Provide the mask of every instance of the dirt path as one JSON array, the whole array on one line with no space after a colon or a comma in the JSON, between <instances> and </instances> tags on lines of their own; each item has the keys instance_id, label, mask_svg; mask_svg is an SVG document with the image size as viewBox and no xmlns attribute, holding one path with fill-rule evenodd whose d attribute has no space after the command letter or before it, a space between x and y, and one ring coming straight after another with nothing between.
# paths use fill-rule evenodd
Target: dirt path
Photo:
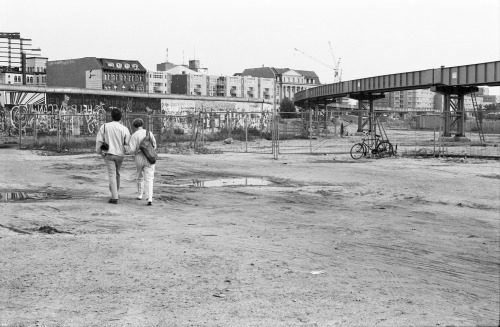
<instances>
[{"instance_id":1,"label":"dirt path","mask_svg":"<svg viewBox=\"0 0 500 327\"><path fill-rule=\"evenodd\" d=\"M109 205L105 168L99 157L92 155L64 156L45 156L13 149L0 149L0 294L0 326L382 326L495 326L499 324L500 264L499 236L500 228L500 165L498 161L428 159L420 160L402 158L354 161L343 156L283 156L277 161L269 155L241 154L189 155L163 155L157 164L154 204L151 208L134 199L134 165L131 158L126 158L122 180L124 185L118 205ZM194 180L215 180L221 178L264 178L272 183L265 186L188 187ZM43 193L41 199L13 200L4 197L13 192Z\"/></svg>"}]
</instances>

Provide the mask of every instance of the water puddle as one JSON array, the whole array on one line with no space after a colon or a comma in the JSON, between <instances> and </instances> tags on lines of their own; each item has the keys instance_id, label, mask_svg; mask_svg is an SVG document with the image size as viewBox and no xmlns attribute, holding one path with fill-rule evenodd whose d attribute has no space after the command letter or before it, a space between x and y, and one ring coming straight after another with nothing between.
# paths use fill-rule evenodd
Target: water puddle
<instances>
[{"instance_id":1,"label":"water puddle","mask_svg":"<svg viewBox=\"0 0 500 327\"><path fill-rule=\"evenodd\" d=\"M0 202L22 201L27 200L39 200L48 198L48 194L43 192L3 192L5 193L0 193Z\"/></svg>"},{"instance_id":2,"label":"water puddle","mask_svg":"<svg viewBox=\"0 0 500 327\"><path fill-rule=\"evenodd\" d=\"M206 180L193 180L193 186L199 188L217 187L232 186L265 186L271 184L271 182L265 179L261 178L235 178L233 179L228 179Z\"/></svg>"},{"instance_id":3,"label":"water puddle","mask_svg":"<svg viewBox=\"0 0 500 327\"><path fill-rule=\"evenodd\" d=\"M204 180L198 180L196 179L192 180L192 183L185 183L176 185L168 184L164 184L164 186L177 187L184 187L207 188L216 187L239 186L265 186L273 183L263 178L226 178L228 179Z\"/></svg>"},{"instance_id":4,"label":"water puddle","mask_svg":"<svg viewBox=\"0 0 500 327\"><path fill-rule=\"evenodd\" d=\"M68 199L72 196L62 194L58 194L43 192L28 192L19 191L15 192L0 192L0 202L7 202L30 201L36 201L52 199L59 199L57 200Z\"/></svg>"}]
</instances>

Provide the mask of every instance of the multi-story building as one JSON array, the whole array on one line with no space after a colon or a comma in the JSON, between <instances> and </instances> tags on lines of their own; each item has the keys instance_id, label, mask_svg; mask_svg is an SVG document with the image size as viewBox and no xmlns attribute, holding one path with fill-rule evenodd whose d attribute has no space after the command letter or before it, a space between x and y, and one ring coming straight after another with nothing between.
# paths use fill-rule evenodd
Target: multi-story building
<instances>
[{"instance_id":1,"label":"multi-story building","mask_svg":"<svg viewBox=\"0 0 500 327\"><path fill-rule=\"evenodd\" d=\"M31 39L26 39L21 37L19 33L10 33L0 32L0 67L17 68L22 68L22 53L28 58L40 57L41 52L40 48L33 48Z\"/></svg>"},{"instance_id":2,"label":"multi-story building","mask_svg":"<svg viewBox=\"0 0 500 327\"><path fill-rule=\"evenodd\" d=\"M10 84L44 86L46 85L46 66L47 58L41 57L36 57L32 58L27 58L26 61L24 74L21 68L17 67L13 68L5 67L0 68L0 84ZM25 77L25 82L23 82L23 74Z\"/></svg>"},{"instance_id":3,"label":"multi-story building","mask_svg":"<svg viewBox=\"0 0 500 327\"><path fill-rule=\"evenodd\" d=\"M170 94L171 90L172 74L165 71L148 71L146 77L147 93L157 93Z\"/></svg>"},{"instance_id":4,"label":"multi-story building","mask_svg":"<svg viewBox=\"0 0 500 327\"><path fill-rule=\"evenodd\" d=\"M0 83L7 84L45 85L46 79L46 66L47 58L41 57L39 48L33 48L31 39L22 38L19 33L8 33L0 32Z\"/></svg>"},{"instance_id":5,"label":"multi-story building","mask_svg":"<svg viewBox=\"0 0 500 327\"><path fill-rule=\"evenodd\" d=\"M319 78L316 73L312 71L298 70L286 68L261 67L259 68L252 68L246 69L240 74L242 77L249 76L270 79L273 81L273 88L275 95L276 93L275 101L278 105L282 99L286 97L292 100L296 92L321 85Z\"/></svg>"},{"instance_id":6,"label":"multi-story building","mask_svg":"<svg viewBox=\"0 0 500 327\"><path fill-rule=\"evenodd\" d=\"M115 90L137 92L146 92L146 69L136 60L127 60L89 57L84 58L53 61L47 61L47 86L55 86L85 88L94 89Z\"/></svg>"},{"instance_id":7,"label":"multi-story building","mask_svg":"<svg viewBox=\"0 0 500 327\"><path fill-rule=\"evenodd\" d=\"M416 90L410 90L390 92L385 94L385 98L374 101L374 110L390 110L398 112L429 112L435 110L435 93L427 89L420 89Z\"/></svg>"},{"instance_id":8,"label":"multi-story building","mask_svg":"<svg viewBox=\"0 0 500 327\"><path fill-rule=\"evenodd\" d=\"M195 75L182 74L178 75L172 75L171 94L181 94L207 96L224 97L251 98L256 98L268 100L274 99L274 80L269 78L262 78L247 76L224 76L202 75Z\"/></svg>"},{"instance_id":9,"label":"multi-story building","mask_svg":"<svg viewBox=\"0 0 500 327\"><path fill-rule=\"evenodd\" d=\"M184 94L189 95L208 96L208 90L207 86L209 79L207 75L193 75L182 74L178 75L172 75L171 94Z\"/></svg>"},{"instance_id":10,"label":"multi-story building","mask_svg":"<svg viewBox=\"0 0 500 327\"><path fill-rule=\"evenodd\" d=\"M179 65L168 62L157 64L157 71L148 71L147 76L147 93L162 93L167 94L179 92L179 85L176 85L175 92L172 92L171 87L173 81L172 78L173 75L195 75L202 76L208 70L204 68L199 68L199 61L191 60L189 67L183 65ZM183 95L188 93L179 93ZM178 79L176 83L180 82Z\"/></svg>"}]
</instances>

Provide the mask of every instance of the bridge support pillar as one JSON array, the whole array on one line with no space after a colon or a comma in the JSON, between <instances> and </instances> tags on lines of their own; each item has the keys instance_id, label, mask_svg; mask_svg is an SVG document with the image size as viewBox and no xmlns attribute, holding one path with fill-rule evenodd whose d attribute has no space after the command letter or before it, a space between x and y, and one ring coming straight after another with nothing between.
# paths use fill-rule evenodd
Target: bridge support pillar
<instances>
[{"instance_id":1,"label":"bridge support pillar","mask_svg":"<svg viewBox=\"0 0 500 327\"><path fill-rule=\"evenodd\" d=\"M369 111L368 116L369 132L374 131L373 122L373 111L374 113L373 101L386 97L383 93L378 94L368 93L360 93L358 94L348 94L347 97L358 100L358 126L357 133L362 133L364 124L362 120L363 114L363 101L369 101Z\"/></svg>"},{"instance_id":2,"label":"bridge support pillar","mask_svg":"<svg viewBox=\"0 0 500 327\"><path fill-rule=\"evenodd\" d=\"M456 86L440 85L431 87L431 91L444 95L443 108L444 125L443 128L443 137L450 137L452 128L456 123L456 133L455 137L458 138L465 137L464 127L465 125L465 117L466 117L464 96L467 94L473 93L478 91L478 87L472 86Z\"/></svg>"}]
</instances>

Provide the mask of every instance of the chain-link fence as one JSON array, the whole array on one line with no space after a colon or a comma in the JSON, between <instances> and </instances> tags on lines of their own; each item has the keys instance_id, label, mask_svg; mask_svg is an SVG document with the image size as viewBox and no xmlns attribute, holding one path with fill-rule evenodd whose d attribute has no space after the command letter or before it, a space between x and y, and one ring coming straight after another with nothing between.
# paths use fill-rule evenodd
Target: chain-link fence
<instances>
[{"instance_id":1,"label":"chain-link fence","mask_svg":"<svg viewBox=\"0 0 500 327\"><path fill-rule=\"evenodd\" d=\"M371 118L371 123L368 115L361 117L362 130L358 129L358 116L341 111L310 110L298 114L293 118L280 118L279 129L279 143L280 153L322 153L345 154L350 152L351 147L369 136L371 127L372 134L379 134L397 147L397 151L399 155L418 156L456 156L500 157L500 120L482 118L479 122L472 112L467 112L464 127L464 137L443 136L444 130L444 118L443 113L428 113L424 115L409 114L397 115L390 113L375 113ZM457 135L457 124L451 123L450 135Z\"/></svg>"},{"instance_id":2,"label":"chain-link fence","mask_svg":"<svg viewBox=\"0 0 500 327\"><path fill-rule=\"evenodd\" d=\"M272 114L266 111L258 112L230 112L202 111L192 115L173 115L162 113L124 113L121 122L133 133L132 125L135 118L141 118L144 122L144 128L148 128L155 136L160 152L167 152L174 148L191 148L201 152L252 152L271 153L271 128ZM19 142L21 148L32 148L72 152L91 152L95 150L96 135L102 123L111 121L110 114L54 114L32 113L19 111L11 113L6 120L9 127L9 136Z\"/></svg>"},{"instance_id":3,"label":"chain-link fence","mask_svg":"<svg viewBox=\"0 0 500 327\"><path fill-rule=\"evenodd\" d=\"M164 113L142 114L123 113L122 123L129 128L132 134L132 123L135 118L142 118L158 142L159 152L168 152L176 148L190 148L202 152L237 152L274 153L273 148L278 143L279 154L296 153L320 153L347 154L353 145L365 138L370 128L397 147L398 154L412 156L451 156L500 157L500 120L482 118L480 125L471 112L466 115L463 137L458 138L451 136L443 137L444 118L442 113L396 115L376 112L372 117L361 116L363 134L358 127L358 116L339 111L310 110L295 114L289 114L287 118L277 117L275 122L271 112L202 111L191 115L173 115ZM20 110L1 117L2 135L11 138L19 143L21 147L74 152L94 152L96 134L102 123L111 121L109 114L95 113L68 114L30 113ZM450 134L455 136L457 127L452 124Z\"/></svg>"}]
</instances>

